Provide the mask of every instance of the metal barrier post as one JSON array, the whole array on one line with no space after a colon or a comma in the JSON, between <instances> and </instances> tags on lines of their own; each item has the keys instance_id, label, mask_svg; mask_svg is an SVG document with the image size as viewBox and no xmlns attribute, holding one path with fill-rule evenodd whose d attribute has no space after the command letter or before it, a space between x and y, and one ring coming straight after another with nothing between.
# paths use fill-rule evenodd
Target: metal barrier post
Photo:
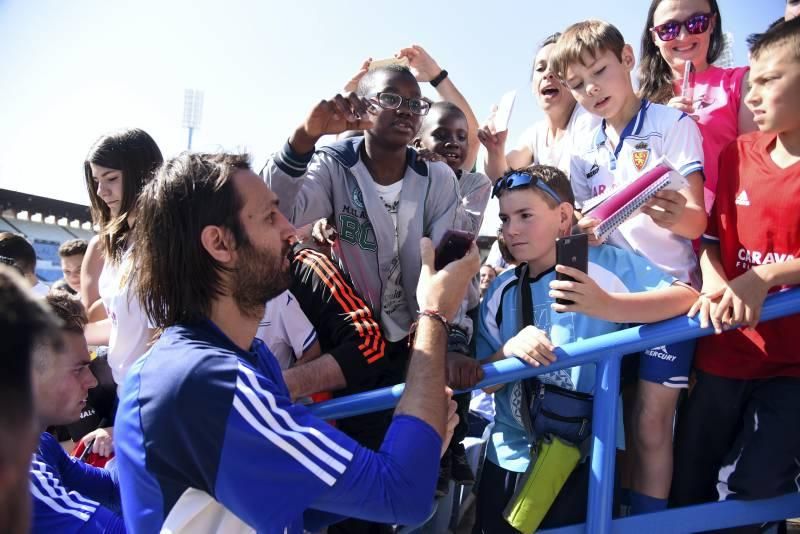
<instances>
[{"instance_id":1,"label":"metal barrier post","mask_svg":"<svg viewBox=\"0 0 800 534\"><path fill-rule=\"evenodd\" d=\"M597 385L595 389L592 426L593 430L591 462L591 473L589 488L586 532L594 534L606 534L611 532L612 513L615 472L616 438L621 354L611 354L597 363Z\"/></svg>"}]
</instances>

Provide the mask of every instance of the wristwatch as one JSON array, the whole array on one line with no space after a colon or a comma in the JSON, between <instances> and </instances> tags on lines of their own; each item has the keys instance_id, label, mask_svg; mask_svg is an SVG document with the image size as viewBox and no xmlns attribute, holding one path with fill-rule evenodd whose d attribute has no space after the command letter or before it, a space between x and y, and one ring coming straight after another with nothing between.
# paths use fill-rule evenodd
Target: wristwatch
<instances>
[{"instance_id":1,"label":"wristwatch","mask_svg":"<svg viewBox=\"0 0 800 534\"><path fill-rule=\"evenodd\" d=\"M443 69L435 78L431 79L429 83L430 83L433 88L437 87L448 75L448 71Z\"/></svg>"}]
</instances>

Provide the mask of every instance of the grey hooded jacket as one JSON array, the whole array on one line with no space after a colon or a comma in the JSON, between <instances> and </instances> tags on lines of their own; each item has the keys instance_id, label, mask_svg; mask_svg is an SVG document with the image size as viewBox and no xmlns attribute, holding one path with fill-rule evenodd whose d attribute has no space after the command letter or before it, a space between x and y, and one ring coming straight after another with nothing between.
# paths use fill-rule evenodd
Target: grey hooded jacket
<instances>
[{"instance_id":1,"label":"grey hooded jacket","mask_svg":"<svg viewBox=\"0 0 800 534\"><path fill-rule=\"evenodd\" d=\"M280 200L280 209L296 227L324 218L331 220L339 232L339 261L356 288L375 312L379 314L384 287L395 253L395 226L374 186L374 180L359 155L364 138L356 137L336 142L306 154L297 154L287 142L281 152L274 155L264 168L263 176L267 184ZM464 213L458 183L452 170L442 162L428 163L418 159L415 151L409 148L397 216L397 235L402 283L409 310L414 314L419 308L416 298L416 288L421 266L419 240L425 235L437 244L449 228L464 228L469 217ZM463 335L465 345L471 337L472 325L465 312L472 298L469 294L454 324L464 332L453 331L451 338Z\"/></svg>"}]
</instances>

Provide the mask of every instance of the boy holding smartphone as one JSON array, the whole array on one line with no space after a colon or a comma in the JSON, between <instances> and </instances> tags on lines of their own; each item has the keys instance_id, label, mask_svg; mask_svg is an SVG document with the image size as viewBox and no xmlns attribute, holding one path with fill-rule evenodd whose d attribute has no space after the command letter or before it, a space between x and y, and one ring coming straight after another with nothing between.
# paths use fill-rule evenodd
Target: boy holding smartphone
<instances>
[{"instance_id":1,"label":"boy holding smartphone","mask_svg":"<svg viewBox=\"0 0 800 534\"><path fill-rule=\"evenodd\" d=\"M570 235L574 209L574 197L570 183L564 173L553 167L534 165L522 171L510 172L497 182L493 191L499 198L503 237L511 252L521 265L498 276L481 303L477 342L477 356L486 363L514 356L536 367L555 362L554 348L559 345L620 330L629 322L645 323L663 320L688 310L698 293L693 289L659 270L640 256L618 248L602 245L588 249L588 274L556 263L556 238ZM496 395L496 419L478 492L477 520L482 533L517 532L504 521L502 514L514 491L517 481L530 465L530 445L520 417L522 382L506 384ZM591 393L595 383L594 365L586 365L543 375L538 379L568 389ZM517 304L519 288L530 290L534 323L520 330ZM573 508L565 513L574 513L584 507L567 505L560 497L568 498L570 491L561 491L542 527L554 526L564 508ZM575 281L557 281L557 272L572 277ZM527 280L519 281L524 266L527 270ZM574 304L557 304L556 299L570 300Z\"/></svg>"}]
</instances>

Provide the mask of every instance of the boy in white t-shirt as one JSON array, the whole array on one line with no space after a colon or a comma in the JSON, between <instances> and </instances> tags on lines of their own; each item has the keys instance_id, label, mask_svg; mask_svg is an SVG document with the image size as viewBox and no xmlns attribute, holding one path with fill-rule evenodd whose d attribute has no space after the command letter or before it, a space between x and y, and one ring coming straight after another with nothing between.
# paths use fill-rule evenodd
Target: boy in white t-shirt
<instances>
[{"instance_id":1,"label":"boy in white t-shirt","mask_svg":"<svg viewBox=\"0 0 800 534\"><path fill-rule=\"evenodd\" d=\"M319 347L317 343L317 334L315 329L301 309L295 297L288 289L284 292L267 302L264 316L260 322L256 337L264 342L278 361L282 370L286 370L298 361L303 359L307 353L312 356L319 353Z\"/></svg>"},{"instance_id":2,"label":"boy in white t-shirt","mask_svg":"<svg viewBox=\"0 0 800 534\"><path fill-rule=\"evenodd\" d=\"M550 56L550 67L586 110L602 118L599 127L583 140L578 140L571 164L570 178L578 205L611 189L623 186L650 168L663 156L687 179L689 186L680 191L662 191L646 204L642 213L625 222L609 239L610 244L635 252L683 282L699 287L697 260L690 241L702 235L707 221L703 198L703 156L701 135L692 118L676 109L642 100L634 92L630 76L635 63L633 51L616 27L603 21L585 21L571 26L563 33ZM666 508L672 474L672 426L679 389L687 387L694 347L694 340L655 348L644 352L640 358L639 379L633 417L633 463L631 507L633 513L645 513ZM600 221L586 217L578 225L589 233Z\"/></svg>"}]
</instances>

